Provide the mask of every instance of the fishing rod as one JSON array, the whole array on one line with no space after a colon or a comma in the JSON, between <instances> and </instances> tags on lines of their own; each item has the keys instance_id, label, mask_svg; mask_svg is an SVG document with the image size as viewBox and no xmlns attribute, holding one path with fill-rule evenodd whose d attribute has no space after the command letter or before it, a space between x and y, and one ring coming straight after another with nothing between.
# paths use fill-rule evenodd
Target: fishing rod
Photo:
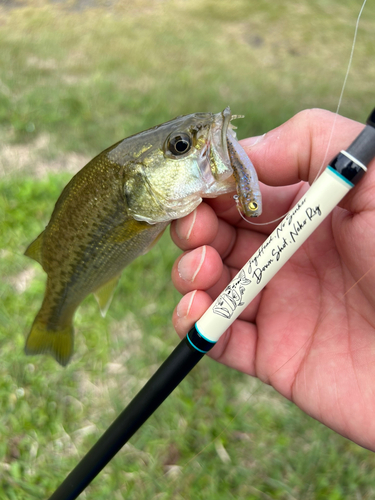
<instances>
[{"instance_id":1,"label":"fishing rod","mask_svg":"<svg viewBox=\"0 0 375 500\"><path fill-rule=\"evenodd\" d=\"M347 150L342 150L330 163L319 177L286 216L193 327L151 378L55 491L48 500L73 500L77 497L180 383L205 354L211 349L233 322L343 198L358 182L367 171L367 166L375 156L375 107L368 118L364 128Z\"/></svg>"}]
</instances>

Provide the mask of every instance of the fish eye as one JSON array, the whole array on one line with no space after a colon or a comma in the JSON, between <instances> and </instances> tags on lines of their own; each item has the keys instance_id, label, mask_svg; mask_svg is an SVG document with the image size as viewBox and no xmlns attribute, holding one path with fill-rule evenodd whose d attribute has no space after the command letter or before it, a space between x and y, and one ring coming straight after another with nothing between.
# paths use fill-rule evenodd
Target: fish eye
<instances>
[{"instance_id":1,"label":"fish eye","mask_svg":"<svg viewBox=\"0 0 375 500\"><path fill-rule=\"evenodd\" d=\"M252 201L253 202L250 202L248 206L251 211L256 211L258 208L258 204L256 202Z\"/></svg>"},{"instance_id":2,"label":"fish eye","mask_svg":"<svg viewBox=\"0 0 375 500\"><path fill-rule=\"evenodd\" d=\"M182 155L188 152L191 147L192 143L191 137L186 133L180 133L168 139L168 148L170 152L174 155L179 156L177 155Z\"/></svg>"}]
</instances>

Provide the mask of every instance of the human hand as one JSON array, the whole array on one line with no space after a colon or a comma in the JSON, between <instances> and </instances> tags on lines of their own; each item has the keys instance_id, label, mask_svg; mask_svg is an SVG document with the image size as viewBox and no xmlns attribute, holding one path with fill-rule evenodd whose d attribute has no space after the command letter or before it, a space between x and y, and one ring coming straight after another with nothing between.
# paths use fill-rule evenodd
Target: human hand
<instances>
[{"instance_id":1,"label":"human hand","mask_svg":"<svg viewBox=\"0 0 375 500\"><path fill-rule=\"evenodd\" d=\"M375 295L374 275L375 258L375 160L364 178L345 198L232 325L208 354L216 360L268 383L310 415L344 436L367 448L375 450L375 424L373 418L375 406ZM230 194L201 204L193 213L172 223L171 234L174 241L185 253L177 259L172 274L174 285L184 295L173 314L173 323L178 334L183 337L278 224L256 225L246 223L240 216ZM300 113L284 124L268 133L252 146L254 138L240 141L254 164L261 181L266 184L262 187L264 212L260 218L250 220L257 223L271 221L284 214L294 205L306 189L306 183L314 180L320 168L340 151L348 146L363 128L361 124L338 116L327 153L327 145L336 115L323 110L310 110Z\"/></svg>"}]
</instances>

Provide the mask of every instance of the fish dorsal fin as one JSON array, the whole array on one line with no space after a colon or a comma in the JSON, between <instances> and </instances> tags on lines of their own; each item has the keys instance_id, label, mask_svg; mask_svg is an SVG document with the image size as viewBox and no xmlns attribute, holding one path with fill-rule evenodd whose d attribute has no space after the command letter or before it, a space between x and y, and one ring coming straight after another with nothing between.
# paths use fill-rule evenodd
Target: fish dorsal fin
<instances>
[{"instance_id":1,"label":"fish dorsal fin","mask_svg":"<svg viewBox=\"0 0 375 500\"><path fill-rule=\"evenodd\" d=\"M44 230L27 248L25 252L25 255L36 261L40 264L42 265L42 245L44 233Z\"/></svg>"},{"instance_id":2,"label":"fish dorsal fin","mask_svg":"<svg viewBox=\"0 0 375 500\"><path fill-rule=\"evenodd\" d=\"M98 303L101 313L102 317L105 317L106 314L111 302L116 287L120 277L120 274L119 274L107 282L99 288L94 292L94 296Z\"/></svg>"}]
</instances>

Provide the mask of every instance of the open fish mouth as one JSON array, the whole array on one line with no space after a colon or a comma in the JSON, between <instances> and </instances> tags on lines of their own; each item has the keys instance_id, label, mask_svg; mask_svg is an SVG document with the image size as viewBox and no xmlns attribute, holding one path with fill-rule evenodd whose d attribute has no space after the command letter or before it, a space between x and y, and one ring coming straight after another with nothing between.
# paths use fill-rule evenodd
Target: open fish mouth
<instances>
[{"instance_id":1,"label":"open fish mouth","mask_svg":"<svg viewBox=\"0 0 375 500\"><path fill-rule=\"evenodd\" d=\"M222 118L220 153L225 163L228 160L236 183L237 194L235 197L238 208L241 214L250 217L255 217L260 215L262 211L262 202L257 173L250 159L242 147L237 140L235 131L235 127L231 125L231 121L238 118L243 118L243 115L232 115L228 105L221 114Z\"/></svg>"},{"instance_id":2,"label":"open fish mouth","mask_svg":"<svg viewBox=\"0 0 375 500\"><path fill-rule=\"evenodd\" d=\"M230 179L233 173L227 143L227 135L232 117L229 105L221 113L213 114L213 121L211 126L210 137L205 147L201 152L199 162L202 176L208 188L213 187L213 192L217 192L218 184L222 184L227 186L226 193L230 190L228 183L231 184ZM210 195L210 190L207 190L206 195Z\"/></svg>"},{"instance_id":3,"label":"open fish mouth","mask_svg":"<svg viewBox=\"0 0 375 500\"><path fill-rule=\"evenodd\" d=\"M210 157L210 165L212 174L216 180L223 181L224 177L228 177L229 171L231 175L233 171L232 159L228 147L228 141L230 142L237 141L235 131L236 127L230 123L237 118L244 118L244 115L232 115L229 105L222 112L214 115L214 122L212 126L211 137L210 143L207 148L206 154Z\"/></svg>"}]
</instances>

